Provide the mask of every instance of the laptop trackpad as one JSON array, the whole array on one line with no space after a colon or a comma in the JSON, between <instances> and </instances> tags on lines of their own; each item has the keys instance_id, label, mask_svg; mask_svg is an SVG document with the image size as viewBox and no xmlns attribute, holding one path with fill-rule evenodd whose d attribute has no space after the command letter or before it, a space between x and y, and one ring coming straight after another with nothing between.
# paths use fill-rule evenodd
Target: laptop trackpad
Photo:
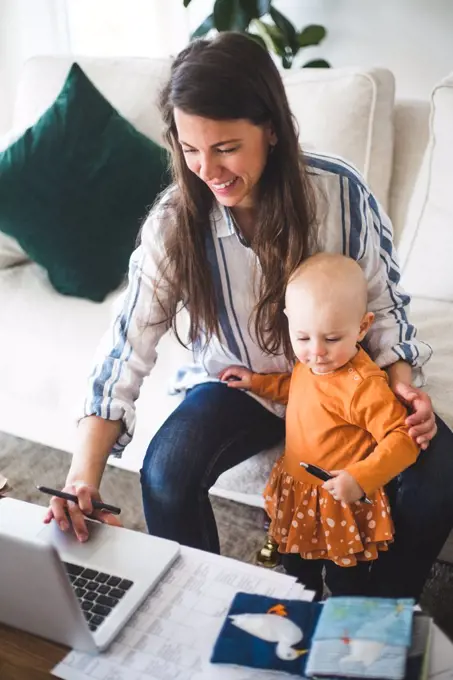
<instances>
[{"instance_id":1,"label":"laptop trackpad","mask_svg":"<svg viewBox=\"0 0 453 680\"><path fill-rule=\"evenodd\" d=\"M37 535L38 539L47 543L52 543L64 561L89 559L99 550L108 538L108 531L105 531L105 526L101 523L89 521L88 523L89 537L88 541L82 543L76 537L73 531L63 532L58 526L54 520L49 524L44 526L42 530Z\"/></svg>"}]
</instances>

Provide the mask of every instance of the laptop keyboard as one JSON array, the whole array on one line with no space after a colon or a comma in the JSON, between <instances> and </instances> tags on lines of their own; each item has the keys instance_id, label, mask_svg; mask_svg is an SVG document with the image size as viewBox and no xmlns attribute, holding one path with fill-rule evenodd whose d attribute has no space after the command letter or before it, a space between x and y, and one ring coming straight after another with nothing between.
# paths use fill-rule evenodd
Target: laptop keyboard
<instances>
[{"instance_id":1,"label":"laptop keyboard","mask_svg":"<svg viewBox=\"0 0 453 680\"><path fill-rule=\"evenodd\" d=\"M134 582L104 572L100 572L70 563L64 562L67 573L91 631L95 631L132 586Z\"/></svg>"}]
</instances>

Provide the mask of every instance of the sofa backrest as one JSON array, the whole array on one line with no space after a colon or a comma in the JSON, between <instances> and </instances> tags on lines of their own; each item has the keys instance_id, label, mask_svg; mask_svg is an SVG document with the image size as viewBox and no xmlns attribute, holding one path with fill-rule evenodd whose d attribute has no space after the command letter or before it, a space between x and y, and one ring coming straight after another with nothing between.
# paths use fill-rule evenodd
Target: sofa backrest
<instances>
[{"instance_id":1,"label":"sofa backrest","mask_svg":"<svg viewBox=\"0 0 453 680\"><path fill-rule=\"evenodd\" d=\"M393 223L395 242L399 242L408 217L408 209L418 175L421 168L424 154L427 146L429 134L429 101L405 101L401 100L395 103L394 116L394 139L393 164L389 192L389 203L388 210Z\"/></svg>"},{"instance_id":2,"label":"sofa backrest","mask_svg":"<svg viewBox=\"0 0 453 680\"><path fill-rule=\"evenodd\" d=\"M393 143L394 75L386 69L339 68L335 69L300 69L284 73L283 78L291 107L299 124L302 147L343 157L359 169L383 206L388 208L388 192L392 167Z\"/></svg>"},{"instance_id":3,"label":"sofa backrest","mask_svg":"<svg viewBox=\"0 0 453 680\"><path fill-rule=\"evenodd\" d=\"M358 168L392 218L396 241L399 241L407 216L407 211L428 139L429 103L420 101L394 101L394 78L390 71L383 69L340 68L336 69L303 69L284 72L283 77L289 101L297 121L303 148L342 156ZM160 116L156 104L159 91L169 72L171 61L140 58L104 58L49 56L36 56L26 62L21 73L14 109L14 130L23 130L32 125L56 98L73 61L77 61L99 90L137 129L157 142L162 141Z\"/></svg>"},{"instance_id":4,"label":"sofa backrest","mask_svg":"<svg viewBox=\"0 0 453 680\"><path fill-rule=\"evenodd\" d=\"M141 132L157 142L161 141L161 120L156 105L159 90L169 72L170 64L168 60L133 58L102 58L54 56L38 56L30 59L25 63L21 73L14 107L13 124L15 129L24 130L35 122L40 116L54 101L61 89L72 63L76 61L99 90L115 107L119 112Z\"/></svg>"},{"instance_id":5,"label":"sofa backrest","mask_svg":"<svg viewBox=\"0 0 453 680\"><path fill-rule=\"evenodd\" d=\"M389 71L382 69L301 69L283 74L289 100L298 122L301 142L305 148L341 156L347 159L361 171L383 205L387 207L392 161L393 135L394 77ZM14 128L22 130L34 123L54 100L60 90L72 62L76 60L96 86L126 119L155 141L161 140L161 124L156 105L159 90L169 71L170 62L166 60L131 58L106 58L38 56L27 61L21 74L14 111Z\"/></svg>"}]
</instances>

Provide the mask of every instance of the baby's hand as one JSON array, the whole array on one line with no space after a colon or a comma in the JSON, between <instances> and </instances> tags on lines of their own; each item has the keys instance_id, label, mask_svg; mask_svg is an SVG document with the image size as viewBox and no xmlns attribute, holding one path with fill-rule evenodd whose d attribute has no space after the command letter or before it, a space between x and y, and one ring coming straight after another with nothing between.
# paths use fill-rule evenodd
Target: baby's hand
<instances>
[{"instance_id":1,"label":"baby's hand","mask_svg":"<svg viewBox=\"0 0 453 680\"><path fill-rule=\"evenodd\" d=\"M219 379L222 381L228 382L228 387L251 390L251 383L253 372L250 370L242 366L230 366L222 371L219 375Z\"/></svg>"},{"instance_id":2,"label":"baby's hand","mask_svg":"<svg viewBox=\"0 0 453 680\"><path fill-rule=\"evenodd\" d=\"M329 472L334 478L327 481L322 485L324 489L330 492L334 499L340 501L347 503L352 503L359 500L364 496L364 492L353 476L344 470L335 470Z\"/></svg>"}]
</instances>

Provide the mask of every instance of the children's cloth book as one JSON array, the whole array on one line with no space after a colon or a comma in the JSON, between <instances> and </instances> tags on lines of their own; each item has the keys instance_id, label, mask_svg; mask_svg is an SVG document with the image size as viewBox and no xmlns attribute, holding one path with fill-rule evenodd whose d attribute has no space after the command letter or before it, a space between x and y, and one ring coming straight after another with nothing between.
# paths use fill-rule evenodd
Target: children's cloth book
<instances>
[{"instance_id":1,"label":"children's cloth book","mask_svg":"<svg viewBox=\"0 0 453 680\"><path fill-rule=\"evenodd\" d=\"M211 662L246 666L263 669L281 671L304 677L307 659L313 633L323 605L319 603L295 600L282 600L260 595L238 592L234 598L216 642L211 658Z\"/></svg>"},{"instance_id":2,"label":"children's cloth book","mask_svg":"<svg viewBox=\"0 0 453 680\"><path fill-rule=\"evenodd\" d=\"M314 633L310 653L305 671L307 676L324 677L338 676L346 678L386 680L404 680L409 649L411 644L414 600L409 599L372 598L357 597L332 597L325 602Z\"/></svg>"},{"instance_id":3,"label":"children's cloth book","mask_svg":"<svg viewBox=\"0 0 453 680\"><path fill-rule=\"evenodd\" d=\"M432 629L432 618L428 615L417 610L414 614L412 636L412 641L409 649L404 680L428 680L429 676L429 670L430 652ZM337 675L328 677L328 679L324 677L323 680L343 680ZM360 680L366 680L363 676Z\"/></svg>"}]
</instances>

